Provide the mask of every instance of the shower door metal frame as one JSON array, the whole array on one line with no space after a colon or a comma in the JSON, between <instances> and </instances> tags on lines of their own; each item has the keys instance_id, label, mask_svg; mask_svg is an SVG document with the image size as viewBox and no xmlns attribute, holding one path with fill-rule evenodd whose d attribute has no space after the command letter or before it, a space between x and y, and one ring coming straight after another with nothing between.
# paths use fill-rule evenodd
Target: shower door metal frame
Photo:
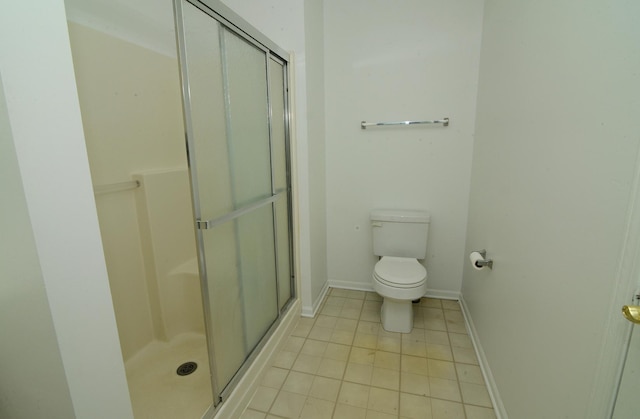
<instances>
[{"instance_id":1,"label":"shower door metal frame","mask_svg":"<svg viewBox=\"0 0 640 419\"><path fill-rule=\"evenodd\" d=\"M277 317L257 344L250 352L239 369L228 383L218 383L215 374L210 374L213 396L213 413L235 387L268 339L275 331L296 297L293 219L291 164L289 91L288 58L289 54L258 31L224 4L217 0L174 0L174 7L179 65L182 88L183 112L193 206L198 252L198 256L209 361L211 370L217 366L212 343L213 331L210 322L211 315L202 231L217 225L231 220L262 206L271 205L272 211L276 268L276 301ZM184 21L183 2L189 3L218 22L220 26L240 37L265 53L265 66L266 70L269 140L271 175L271 196L253 203L211 220L201 220L198 186L195 156L191 154L195 148L191 117L190 84L188 78ZM283 66L284 117L286 166L286 190L276 194L273 172L274 153L272 143L272 112L269 67L271 60ZM288 200L288 229L290 277L288 282L291 292L289 299L280 310L279 292L280 280L277 267L278 255L277 242L278 236L275 203L283 198ZM211 413L211 406L206 416Z\"/></svg>"}]
</instances>

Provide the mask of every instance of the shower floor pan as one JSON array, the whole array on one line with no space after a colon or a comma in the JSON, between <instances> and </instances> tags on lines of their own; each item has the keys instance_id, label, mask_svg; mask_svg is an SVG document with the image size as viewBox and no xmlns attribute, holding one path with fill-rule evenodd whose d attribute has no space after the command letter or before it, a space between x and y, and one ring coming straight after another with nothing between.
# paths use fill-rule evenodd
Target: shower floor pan
<instances>
[{"instance_id":1,"label":"shower floor pan","mask_svg":"<svg viewBox=\"0 0 640 419\"><path fill-rule=\"evenodd\" d=\"M126 363L127 377L135 419L172 419L179 418L184 419L201 418L212 402L212 394L210 382L206 340L204 335L188 333L179 335L169 342L153 341ZM176 369L186 362L197 362L197 368L190 374L182 376L178 375Z\"/></svg>"}]
</instances>

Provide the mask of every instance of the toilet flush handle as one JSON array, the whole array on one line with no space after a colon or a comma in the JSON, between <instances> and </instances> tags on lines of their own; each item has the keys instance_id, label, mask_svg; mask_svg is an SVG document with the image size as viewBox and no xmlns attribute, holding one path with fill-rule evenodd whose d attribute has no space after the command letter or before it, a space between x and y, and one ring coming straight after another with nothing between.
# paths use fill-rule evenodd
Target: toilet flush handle
<instances>
[{"instance_id":1,"label":"toilet flush handle","mask_svg":"<svg viewBox=\"0 0 640 419\"><path fill-rule=\"evenodd\" d=\"M383 224L381 222L375 221L373 222L372 223L372 227L382 227Z\"/></svg>"}]
</instances>

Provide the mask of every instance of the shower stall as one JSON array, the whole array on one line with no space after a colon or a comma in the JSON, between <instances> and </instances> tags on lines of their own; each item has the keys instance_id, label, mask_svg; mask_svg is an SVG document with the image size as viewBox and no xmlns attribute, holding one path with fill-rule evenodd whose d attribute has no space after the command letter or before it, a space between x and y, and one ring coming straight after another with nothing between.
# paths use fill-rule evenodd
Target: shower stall
<instances>
[{"instance_id":1,"label":"shower stall","mask_svg":"<svg viewBox=\"0 0 640 419\"><path fill-rule=\"evenodd\" d=\"M216 2L215 11L210 2L175 0L175 10L190 171L199 253L199 266L203 281L203 294L215 405L223 400L249 358L285 310L293 295L291 200L287 87L287 54Z\"/></svg>"},{"instance_id":2,"label":"shower stall","mask_svg":"<svg viewBox=\"0 0 640 419\"><path fill-rule=\"evenodd\" d=\"M150 48L142 42L70 20L69 30L86 141L115 314L135 417L172 418L210 418L239 382L292 305L295 295L294 283L288 87L288 55L219 2L175 0L174 9L178 54Z\"/></svg>"}]
</instances>

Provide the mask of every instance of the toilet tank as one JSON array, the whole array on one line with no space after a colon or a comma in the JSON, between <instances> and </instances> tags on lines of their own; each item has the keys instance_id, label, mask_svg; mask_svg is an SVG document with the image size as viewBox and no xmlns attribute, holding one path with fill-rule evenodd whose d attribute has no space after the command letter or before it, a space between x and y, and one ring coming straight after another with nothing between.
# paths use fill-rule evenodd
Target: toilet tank
<instances>
[{"instance_id":1,"label":"toilet tank","mask_svg":"<svg viewBox=\"0 0 640 419\"><path fill-rule=\"evenodd\" d=\"M373 244L374 254L378 256L387 256L404 257L422 259L426 258L426 249L430 219L429 213L425 211L395 210L373 210L370 215L373 237Z\"/></svg>"}]
</instances>

